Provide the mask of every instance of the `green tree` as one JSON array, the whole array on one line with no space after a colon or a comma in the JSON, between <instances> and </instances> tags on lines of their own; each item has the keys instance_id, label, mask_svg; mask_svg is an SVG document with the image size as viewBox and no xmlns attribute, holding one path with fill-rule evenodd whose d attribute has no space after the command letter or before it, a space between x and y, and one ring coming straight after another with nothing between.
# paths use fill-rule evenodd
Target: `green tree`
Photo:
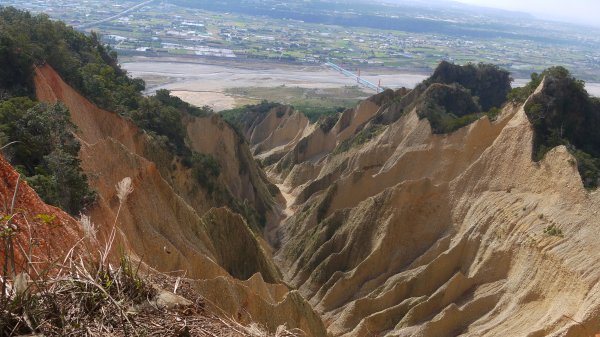
<instances>
[{"instance_id":1,"label":"green tree","mask_svg":"<svg viewBox=\"0 0 600 337\"><path fill-rule=\"evenodd\" d=\"M12 163L21 170L29 183L45 202L62 208L72 214L76 214L83 208L93 202L96 194L88 187L87 178L82 172L78 155L80 148L80 144L73 134L75 127L70 120L69 110L63 104L36 104L28 98L20 97L11 99L0 103L0 129L6 140L18 142L4 150Z\"/></svg>"},{"instance_id":2,"label":"green tree","mask_svg":"<svg viewBox=\"0 0 600 337\"><path fill-rule=\"evenodd\" d=\"M534 144L534 160L540 160L551 149L560 145L565 145L576 158L579 171L586 187L593 188L597 187L600 182L600 135L597 131L600 127L600 101L590 97L585 89L584 82L573 77L568 70L563 67L553 67L546 70L540 75L532 76L532 80L520 94L524 96L538 87L544 78L544 86L541 92L530 99L525 107L525 112L535 131Z\"/></svg>"},{"instance_id":3,"label":"green tree","mask_svg":"<svg viewBox=\"0 0 600 337\"><path fill-rule=\"evenodd\" d=\"M452 84L456 83L469 90L473 96L479 97L479 103L484 111L488 111L493 107L500 107L504 104L511 89L511 85L512 79L509 72L500 68L496 65L480 63L476 65L474 64L469 64L462 66L453 64L443 60L438 66L431 77L424 82L428 86L434 83L447 84Z\"/></svg>"},{"instance_id":4,"label":"green tree","mask_svg":"<svg viewBox=\"0 0 600 337\"><path fill-rule=\"evenodd\" d=\"M220 174L221 167L214 157L209 154L194 153L192 159L193 174L196 180L211 193L213 192L217 184L217 180Z\"/></svg>"},{"instance_id":5,"label":"green tree","mask_svg":"<svg viewBox=\"0 0 600 337\"><path fill-rule=\"evenodd\" d=\"M200 117L204 117L214 113L211 107L207 106L199 107L194 106L184 101L177 97L171 95L169 90L161 89L156 91L155 95L156 99L160 101L164 105L173 107L179 110L183 114L188 114L192 116Z\"/></svg>"}]
</instances>

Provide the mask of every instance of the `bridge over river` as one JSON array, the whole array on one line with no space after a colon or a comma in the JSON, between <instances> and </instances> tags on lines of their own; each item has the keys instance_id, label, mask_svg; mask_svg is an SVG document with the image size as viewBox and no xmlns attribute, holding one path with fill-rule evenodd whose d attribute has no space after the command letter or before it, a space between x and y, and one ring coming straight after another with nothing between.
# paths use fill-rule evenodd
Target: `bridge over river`
<instances>
[{"instance_id":1,"label":"bridge over river","mask_svg":"<svg viewBox=\"0 0 600 337\"><path fill-rule=\"evenodd\" d=\"M371 89L379 93L381 92L385 89L380 86L375 84L360 77L360 73L358 74L353 73L347 70L336 64L330 62L326 62L324 65L347 76L356 80L358 84L359 84L369 89Z\"/></svg>"}]
</instances>

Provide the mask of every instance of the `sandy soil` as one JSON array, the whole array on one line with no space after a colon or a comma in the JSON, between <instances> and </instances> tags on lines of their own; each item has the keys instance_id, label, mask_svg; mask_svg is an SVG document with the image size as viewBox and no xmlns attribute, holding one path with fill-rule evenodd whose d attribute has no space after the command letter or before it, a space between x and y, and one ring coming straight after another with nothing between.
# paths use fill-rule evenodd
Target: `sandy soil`
<instances>
[{"instance_id":1,"label":"sandy soil","mask_svg":"<svg viewBox=\"0 0 600 337\"><path fill-rule=\"evenodd\" d=\"M149 81L148 94L162 88L170 90L179 97L195 105L210 105L217 111L234 107L236 103L236 98L226 93L226 89L244 87L277 87L282 85L306 88L337 88L355 85L355 81L341 74L323 66L308 66L277 64L253 63L246 64L242 63L216 64L181 62L175 60L163 61L139 59L133 59L121 64L132 76L139 77ZM382 86L394 88L403 87L413 87L427 77L423 74L394 73L384 69L380 71L362 71L363 78L376 84L381 80Z\"/></svg>"}]
</instances>

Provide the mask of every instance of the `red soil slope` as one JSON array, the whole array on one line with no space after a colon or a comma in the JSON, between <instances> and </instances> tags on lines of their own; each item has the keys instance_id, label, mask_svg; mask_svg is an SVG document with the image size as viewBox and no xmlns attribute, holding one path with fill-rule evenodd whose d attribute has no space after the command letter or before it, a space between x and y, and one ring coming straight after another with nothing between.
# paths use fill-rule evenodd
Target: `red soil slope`
<instances>
[{"instance_id":1,"label":"red soil slope","mask_svg":"<svg viewBox=\"0 0 600 337\"><path fill-rule=\"evenodd\" d=\"M48 261L62 256L73 247L82 235L76 220L58 208L46 204L40 198L24 180L20 180L16 195L15 192L19 175L1 154L0 156L0 219L1 217L0 228L3 240L0 252L0 262L3 267L7 252L5 241L8 227L12 228L13 248L15 260L16 273L22 271L25 266L26 255L34 256L36 261ZM14 207L11 208L14 196Z\"/></svg>"}]
</instances>

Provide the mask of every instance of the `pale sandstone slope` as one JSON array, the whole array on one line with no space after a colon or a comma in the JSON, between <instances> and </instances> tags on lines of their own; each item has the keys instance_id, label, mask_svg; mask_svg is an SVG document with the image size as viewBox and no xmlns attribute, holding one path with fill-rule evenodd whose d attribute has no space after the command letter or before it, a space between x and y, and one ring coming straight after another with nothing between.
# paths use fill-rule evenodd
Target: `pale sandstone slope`
<instances>
[{"instance_id":1,"label":"pale sandstone slope","mask_svg":"<svg viewBox=\"0 0 600 337\"><path fill-rule=\"evenodd\" d=\"M289 107L280 106L273 109L265 116L246 116L252 123L244 128L246 129L245 135L252 147L253 154L260 158L266 158L287 152L297 143L304 134L309 124L309 120L302 114L295 111Z\"/></svg>"},{"instance_id":2,"label":"pale sandstone slope","mask_svg":"<svg viewBox=\"0 0 600 337\"><path fill-rule=\"evenodd\" d=\"M279 272L272 262L267 247L240 216L225 208L215 209L210 194L193 181L190 171L153 143L150 138L130 122L114 114L97 108L64 83L50 67L37 68L35 81L37 97L42 101L50 102L61 101L68 107L73 121L77 127L77 136L82 142L81 157L83 170L89 176L91 186L99 193L98 203L88 211L104 236L109 231L115 218L119 203L114 186L124 177L132 177L134 189L119 215L120 246L140 258L149 266L163 272L177 272L181 275L198 280L194 284L201 295L221 309L225 315L235 317L244 323L257 322L273 330L284 323L291 328L302 328L308 335L324 335L322 322L306 302L296 293L279 284L272 284L280 279ZM266 218L272 221L277 218L273 204L274 189L270 187L261 171L257 168L243 140L218 118L189 119L187 128L191 148L214 155L225 169L219 178L231 194L264 213ZM210 139L202 136L204 132L210 132Z\"/></svg>"},{"instance_id":3,"label":"pale sandstone slope","mask_svg":"<svg viewBox=\"0 0 600 337\"><path fill-rule=\"evenodd\" d=\"M273 237L277 246L276 259L289 283L297 288L323 316L329 331L338 336L589 336L600 330L600 252L594 245L600 238L598 209L600 201L598 194L584 189L573 158L563 146L553 149L539 164L532 161L532 131L522 106L507 106L497 121L491 123L486 117L449 135L433 135L428 122L418 118L416 112L401 113L397 104L383 104L380 112L384 116L394 116L384 131L365 144L337 154L301 157L292 151L267 169L276 181L285 179L285 185L296 197L296 213L285 221ZM307 142L304 148L331 147L321 138L307 136L297 143ZM550 224L562 229L564 237L543 234ZM298 160L289 168L285 158L290 156Z\"/></svg>"},{"instance_id":4,"label":"pale sandstone slope","mask_svg":"<svg viewBox=\"0 0 600 337\"><path fill-rule=\"evenodd\" d=\"M364 126L379 110L382 105L394 96L394 92L389 90L359 103L356 108L346 110L336 116L333 125L328 128L322 119L313 124L301 113L285 106L277 106L264 114L258 113L250 113L242 117L240 124L254 155L266 165L270 178L275 181L281 183L289 176L290 170L297 170L308 162L310 167L305 167L293 176L296 180L307 181L315 178L316 170L312 169L314 163L318 163L341 143L349 138Z\"/></svg>"}]
</instances>

